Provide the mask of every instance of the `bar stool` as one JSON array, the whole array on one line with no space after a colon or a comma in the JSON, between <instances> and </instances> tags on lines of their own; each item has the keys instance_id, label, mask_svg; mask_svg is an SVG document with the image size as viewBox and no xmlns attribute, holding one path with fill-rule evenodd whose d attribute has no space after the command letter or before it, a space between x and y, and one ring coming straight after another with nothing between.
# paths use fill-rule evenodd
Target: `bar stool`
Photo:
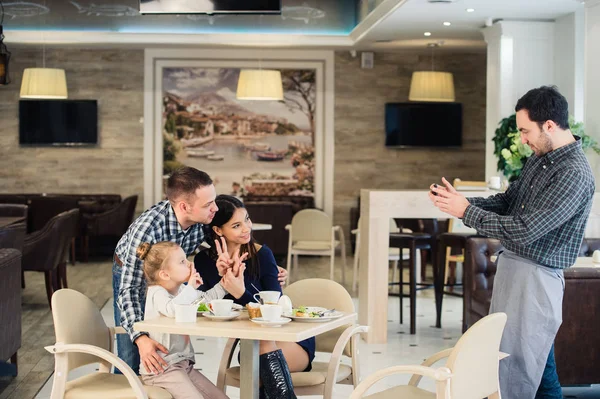
<instances>
[{"instance_id":1,"label":"bar stool","mask_svg":"<svg viewBox=\"0 0 600 399\"><path fill-rule=\"evenodd\" d=\"M467 239L474 237L483 237L479 235L471 233L460 233L443 233L438 236L437 241L437 260L434 265L434 281L435 291L436 313L436 327L441 329L441 320L443 296L445 294L457 297L463 297L463 294L460 294L453 291L445 291L446 269L446 258L448 253L447 248L461 250L464 256Z\"/></svg>"},{"instance_id":2,"label":"bar stool","mask_svg":"<svg viewBox=\"0 0 600 399\"><path fill-rule=\"evenodd\" d=\"M424 288L430 288L431 284L419 283L416 282L416 258L417 250L426 250L431 249L434 254L436 249L432 247L432 235L425 233L391 233L389 239L389 247L399 248L401 254L404 248L409 249L409 282L410 314L410 334L416 334L416 296L417 286L424 286ZM399 283L391 282L390 285L394 285L398 284L400 289L398 294L400 301L400 323L403 323L403 309L402 300L404 296L403 291L404 282L403 281L403 262L399 261Z\"/></svg>"}]
</instances>

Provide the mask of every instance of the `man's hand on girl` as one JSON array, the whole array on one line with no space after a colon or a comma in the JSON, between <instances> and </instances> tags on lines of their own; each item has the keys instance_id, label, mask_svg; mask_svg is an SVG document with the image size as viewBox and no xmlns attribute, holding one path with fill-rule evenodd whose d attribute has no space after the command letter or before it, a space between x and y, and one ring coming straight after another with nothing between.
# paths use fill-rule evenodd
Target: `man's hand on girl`
<instances>
[{"instance_id":1,"label":"man's hand on girl","mask_svg":"<svg viewBox=\"0 0 600 399\"><path fill-rule=\"evenodd\" d=\"M281 286L284 286L286 283L288 277L288 273L287 270L279 266L277 266L278 272L278 280Z\"/></svg>"}]
</instances>

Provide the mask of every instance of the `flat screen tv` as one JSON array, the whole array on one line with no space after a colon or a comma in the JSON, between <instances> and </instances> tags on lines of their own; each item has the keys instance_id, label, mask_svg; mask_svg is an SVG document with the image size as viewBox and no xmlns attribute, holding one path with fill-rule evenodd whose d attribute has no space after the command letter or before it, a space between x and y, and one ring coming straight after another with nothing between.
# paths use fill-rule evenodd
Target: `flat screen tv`
<instances>
[{"instance_id":1,"label":"flat screen tv","mask_svg":"<svg viewBox=\"0 0 600 399\"><path fill-rule=\"evenodd\" d=\"M462 147L462 103L409 102L407 103L386 103L385 112L386 147Z\"/></svg>"},{"instance_id":2,"label":"flat screen tv","mask_svg":"<svg viewBox=\"0 0 600 399\"><path fill-rule=\"evenodd\" d=\"M281 14L281 0L140 0L140 14L222 14L226 13L233 14Z\"/></svg>"},{"instance_id":3,"label":"flat screen tv","mask_svg":"<svg viewBox=\"0 0 600 399\"><path fill-rule=\"evenodd\" d=\"M19 100L19 141L21 145L40 146L89 146L97 144L98 138L97 100Z\"/></svg>"}]
</instances>

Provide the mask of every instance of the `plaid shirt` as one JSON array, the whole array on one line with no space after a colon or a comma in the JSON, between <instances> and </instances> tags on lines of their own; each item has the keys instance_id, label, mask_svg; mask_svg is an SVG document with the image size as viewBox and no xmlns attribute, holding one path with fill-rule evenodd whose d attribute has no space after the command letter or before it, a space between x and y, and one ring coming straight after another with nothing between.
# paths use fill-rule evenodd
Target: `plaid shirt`
<instances>
[{"instance_id":1,"label":"plaid shirt","mask_svg":"<svg viewBox=\"0 0 600 399\"><path fill-rule=\"evenodd\" d=\"M505 248L523 257L545 266L563 269L572 266L575 262L583 239L586 223L591 209L595 186L592 170L582 150L580 138L576 136L576 142L563 146L540 157L533 155L526 162L520 178L511 184L506 192L486 198L467 198L470 203L465 212L463 220L465 224L476 229L479 233L489 237L499 239Z\"/></svg>"},{"instance_id":2,"label":"plaid shirt","mask_svg":"<svg viewBox=\"0 0 600 399\"><path fill-rule=\"evenodd\" d=\"M163 241L170 241L175 242L181 246L187 256L191 255L204 240L206 235L205 227L201 224L195 224L183 231L177 220L176 216L168 200L164 200L150 208L134 221L117 244L115 255L121 260L123 267L118 298L118 305L121 312L121 324L133 341L142 333L133 330L133 324L144 319L143 306L145 302L146 286L143 270L143 262L136 255L137 248L141 243L148 242L152 244Z\"/></svg>"}]
</instances>

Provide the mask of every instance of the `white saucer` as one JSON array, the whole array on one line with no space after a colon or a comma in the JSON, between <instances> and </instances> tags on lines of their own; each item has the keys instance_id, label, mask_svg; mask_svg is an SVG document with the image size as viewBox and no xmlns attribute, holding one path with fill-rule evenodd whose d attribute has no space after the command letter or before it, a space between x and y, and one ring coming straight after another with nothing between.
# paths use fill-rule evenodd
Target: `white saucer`
<instances>
[{"instance_id":1,"label":"white saucer","mask_svg":"<svg viewBox=\"0 0 600 399\"><path fill-rule=\"evenodd\" d=\"M267 321L262 319L264 318L260 317L258 318L254 318L249 321L251 321L262 326L263 327L280 327L285 324L291 322L291 319L282 317L278 320L272 321Z\"/></svg>"},{"instance_id":2,"label":"white saucer","mask_svg":"<svg viewBox=\"0 0 600 399\"><path fill-rule=\"evenodd\" d=\"M229 315L223 316L218 316L214 315L209 312L204 312L201 314L205 317L215 321L227 321L232 320L240 316L240 312L235 311L231 311Z\"/></svg>"}]
</instances>

